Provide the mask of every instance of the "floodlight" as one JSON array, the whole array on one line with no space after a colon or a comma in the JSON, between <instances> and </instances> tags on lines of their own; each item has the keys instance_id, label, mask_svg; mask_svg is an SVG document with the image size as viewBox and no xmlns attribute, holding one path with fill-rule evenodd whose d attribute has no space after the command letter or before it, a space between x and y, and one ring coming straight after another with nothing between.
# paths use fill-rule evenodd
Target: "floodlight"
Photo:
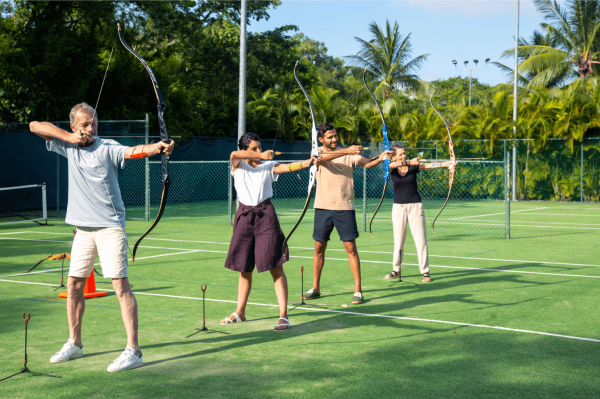
<instances>
[{"instance_id":1,"label":"floodlight","mask_svg":"<svg viewBox=\"0 0 600 399\"><path fill-rule=\"evenodd\" d=\"M487 64L490 60L490 58L487 58L485 61Z\"/></svg>"},{"instance_id":2,"label":"floodlight","mask_svg":"<svg viewBox=\"0 0 600 399\"><path fill-rule=\"evenodd\" d=\"M466 67L469 61L464 61L464 63L465 67Z\"/></svg>"},{"instance_id":3,"label":"floodlight","mask_svg":"<svg viewBox=\"0 0 600 399\"><path fill-rule=\"evenodd\" d=\"M452 60L452 63L456 66L457 65L457 61L456 60Z\"/></svg>"},{"instance_id":4,"label":"floodlight","mask_svg":"<svg viewBox=\"0 0 600 399\"><path fill-rule=\"evenodd\" d=\"M476 65L476 67L479 61L476 59L473 60Z\"/></svg>"}]
</instances>

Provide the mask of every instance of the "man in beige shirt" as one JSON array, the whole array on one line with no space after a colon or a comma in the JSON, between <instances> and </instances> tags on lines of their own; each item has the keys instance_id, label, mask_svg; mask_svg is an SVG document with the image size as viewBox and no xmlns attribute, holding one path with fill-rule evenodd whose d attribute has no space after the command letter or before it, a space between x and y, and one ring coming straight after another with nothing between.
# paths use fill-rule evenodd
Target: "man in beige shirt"
<instances>
[{"instance_id":1,"label":"man in beige shirt","mask_svg":"<svg viewBox=\"0 0 600 399\"><path fill-rule=\"evenodd\" d=\"M318 139L323 145L320 149L319 169L316 174L317 189L315 200L315 210L313 238L315 242L315 252L313 260L313 287L305 294L305 299L315 299L320 297L320 277L324 265L325 253L332 229L336 228L348 257L355 283L352 304L359 304L364 302L361 286L360 261L357 250L355 240L359 236L354 209L354 191L353 170L358 166L371 168L381 163L390 152L386 151L371 160L358 155L362 152L362 146L353 146L337 151L338 137L334 127L331 123L322 123L318 130ZM350 152L357 155L344 155Z\"/></svg>"}]
</instances>

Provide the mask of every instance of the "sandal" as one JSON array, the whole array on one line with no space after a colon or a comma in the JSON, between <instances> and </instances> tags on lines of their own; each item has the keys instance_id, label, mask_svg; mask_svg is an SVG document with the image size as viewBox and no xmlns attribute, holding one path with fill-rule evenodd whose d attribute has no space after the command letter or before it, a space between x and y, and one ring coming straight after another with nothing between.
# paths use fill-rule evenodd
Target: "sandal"
<instances>
[{"instance_id":1,"label":"sandal","mask_svg":"<svg viewBox=\"0 0 600 399\"><path fill-rule=\"evenodd\" d=\"M424 273L423 275L422 282L431 282L432 280L429 274L430 273Z\"/></svg>"},{"instance_id":2,"label":"sandal","mask_svg":"<svg viewBox=\"0 0 600 399\"><path fill-rule=\"evenodd\" d=\"M386 275L385 278L386 279L392 279L397 277L400 278L401 276L399 272L393 271L392 272Z\"/></svg>"},{"instance_id":3,"label":"sandal","mask_svg":"<svg viewBox=\"0 0 600 399\"><path fill-rule=\"evenodd\" d=\"M220 322L220 324L224 325L225 324L231 324L244 322L246 321L245 317L244 319L241 319L239 315L234 312L231 316L226 317L225 319ZM235 318L236 319L231 318L233 315Z\"/></svg>"},{"instance_id":4,"label":"sandal","mask_svg":"<svg viewBox=\"0 0 600 399\"><path fill-rule=\"evenodd\" d=\"M286 323L279 323L274 327L274 331L285 331L289 329L290 328L290 324L288 319L286 318L280 318L279 321L283 320Z\"/></svg>"}]
</instances>

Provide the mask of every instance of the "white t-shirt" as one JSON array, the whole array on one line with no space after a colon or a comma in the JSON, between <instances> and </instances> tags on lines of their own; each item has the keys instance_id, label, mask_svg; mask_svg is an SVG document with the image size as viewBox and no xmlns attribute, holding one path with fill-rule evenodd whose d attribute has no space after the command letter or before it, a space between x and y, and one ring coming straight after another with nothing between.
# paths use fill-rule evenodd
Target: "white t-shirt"
<instances>
[{"instance_id":1,"label":"white t-shirt","mask_svg":"<svg viewBox=\"0 0 600 399\"><path fill-rule=\"evenodd\" d=\"M273 196L272 183L277 180L279 175L272 172L277 162L273 161L264 161L256 167L252 167L244 160L242 160L235 171L231 173L234 178L234 183L238 198L241 203L248 206L256 206Z\"/></svg>"}]
</instances>

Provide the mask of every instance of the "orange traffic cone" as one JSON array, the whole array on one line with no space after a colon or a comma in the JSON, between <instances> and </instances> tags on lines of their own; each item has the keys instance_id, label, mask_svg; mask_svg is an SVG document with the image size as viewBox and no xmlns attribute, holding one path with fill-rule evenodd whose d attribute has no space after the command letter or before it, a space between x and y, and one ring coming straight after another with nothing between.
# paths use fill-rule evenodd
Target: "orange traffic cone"
<instances>
[{"instance_id":1,"label":"orange traffic cone","mask_svg":"<svg viewBox=\"0 0 600 399\"><path fill-rule=\"evenodd\" d=\"M94 270L92 270L90 275L87 279L84 289L84 296L86 299L90 298L94 298L106 296L108 294L104 291L96 291L96 285L95 281ZM63 292L59 293L59 298L67 298L67 292Z\"/></svg>"}]
</instances>

